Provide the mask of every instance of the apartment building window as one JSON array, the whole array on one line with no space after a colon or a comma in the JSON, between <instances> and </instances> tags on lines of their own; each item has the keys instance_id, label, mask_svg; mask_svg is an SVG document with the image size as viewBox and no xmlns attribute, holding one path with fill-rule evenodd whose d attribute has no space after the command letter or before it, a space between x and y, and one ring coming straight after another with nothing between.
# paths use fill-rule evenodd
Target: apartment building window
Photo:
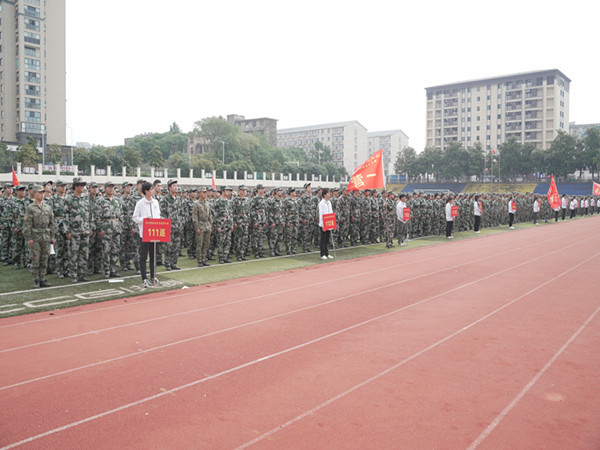
<instances>
[{"instance_id":1,"label":"apartment building window","mask_svg":"<svg viewBox=\"0 0 600 450\"><path fill-rule=\"evenodd\" d=\"M25 120L29 121L30 122L41 122L41 114L40 112L30 111L25 111Z\"/></svg>"},{"instance_id":2,"label":"apartment building window","mask_svg":"<svg viewBox=\"0 0 600 450\"><path fill-rule=\"evenodd\" d=\"M499 120L502 118L501 114L498 114L497 117L498 121Z\"/></svg>"},{"instance_id":3,"label":"apartment building window","mask_svg":"<svg viewBox=\"0 0 600 450\"><path fill-rule=\"evenodd\" d=\"M480 101L480 97L478 95L477 100L478 101Z\"/></svg>"},{"instance_id":4,"label":"apartment building window","mask_svg":"<svg viewBox=\"0 0 600 450\"><path fill-rule=\"evenodd\" d=\"M36 44L40 45L40 35L36 33L24 32L24 38L25 42Z\"/></svg>"},{"instance_id":5,"label":"apartment building window","mask_svg":"<svg viewBox=\"0 0 600 450\"><path fill-rule=\"evenodd\" d=\"M497 129L500 130L501 129L501 125L497 125Z\"/></svg>"},{"instance_id":6,"label":"apartment building window","mask_svg":"<svg viewBox=\"0 0 600 450\"><path fill-rule=\"evenodd\" d=\"M554 76L548 76L546 82L547 85L553 85L554 83Z\"/></svg>"},{"instance_id":7,"label":"apartment building window","mask_svg":"<svg viewBox=\"0 0 600 450\"><path fill-rule=\"evenodd\" d=\"M41 101L38 99L30 98L26 97L25 100L25 107L31 109L41 109Z\"/></svg>"},{"instance_id":8,"label":"apartment building window","mask_svg":"<svg viewBox=\"0 0 600 450\"><path fill-rule=\"evenodd\" d=\"M40 96L40 94L41 90L39 86L31 85L25 85L25 94L28 95L36 96Z\"/></svg>"},{"instance_id":9,"label":"apartment building window","mask_svg":"<svg viewBox=\"0 0 600 450\"><path fill-rule=\"evenodd\" d=\"M478 121L480 121L480 116L477 116L476 119Z\"/></svg>"},{"instance_id":10,"label":"apartment building window","mask_svg":"<svg viewBox=\"0 0 600 450\"><path fill-rule=\"evenodd\" d=\"M480 106L477 106L477 111L480 111Z\"/></svg>"},{"instance_id":11,"label":"apartment building window","mask_svg":"<svg viewBox=\"0 0 600 450\"><path fill-rule=\"evenodd\" d=\"M38 57L39 59L40 55L40 49L33 47L25 46L24 49L25 55L27 56Z\"/></svg>"},{"instance_id":12,"label":"apartment building window","mask_svg":"<svg viewBox=\"0 0 600 450\"><path fill-rule=\"evenodd\" d=\"M476 129L476 131L480 131L480 126L477 126Z\"/></svg>"},{"instance_id":13,"label":"apartment building window","mask_svg":"<svg viewBox=\"0 0 600 450\"><path fill-rule=\"evenodd\" d=\"M25 23L25 27L27 30L36 31L40 32L40 21L32 19L25 19L24 22Z\"/></svg>"},{"instance_id":14,"label":"apartment building window","mask_svg":"<svg viewBox=\"0 0 600 450\"><path fill-rule=\"evenodd\" d=\"M38 5L39 7L40 3L40 0L25 0L25 3L33 4L34 5Z\"/></svg>"},{"instance_id":15,"label":"apartment building window","mask_svg":"<svg viewBox=\"0 0 600 450\"><path fill-rule=\"evenodd\" d=\"M28 5L24 5L24 14L29 16L36 17L40 18L40 8L34 7Z\"/></svg>"}]
</instances>

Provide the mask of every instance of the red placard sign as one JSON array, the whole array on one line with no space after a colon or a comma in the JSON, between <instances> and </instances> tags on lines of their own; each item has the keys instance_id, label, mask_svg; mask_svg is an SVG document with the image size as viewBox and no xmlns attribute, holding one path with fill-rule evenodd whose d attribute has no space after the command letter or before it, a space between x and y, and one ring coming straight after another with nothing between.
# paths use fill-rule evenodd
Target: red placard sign
<instances>
[{"instance_id":1,"label":"red placard sign","mask_svg":"<svg viewBox=\"0 0 600 450\"><path fill-rule=\"evenodd\" d=\"M326 231L334 229L337 229L336 218L335 212L331 214L324 214L323 217L323 230Z\"/></svg>"},{"instance_id":2,"label":"red placard sign","mask_svg":"<svg viewBox=\"0 0 600 450\"><path fill-rule=\"evenodd\" d=\"M458 217L459 213L459 206L457 205L455 206L451 206L451 217Z\"/></svg>"},{"instance_id":3,"label":"red placard sign","mask_svg":"<svg viewBox=\"0 0 600 450\"><path fill-rule=\"evenodd\" d=\"M406 221L410 220L411 218L411 212L410 208L406 207L404 208L403 209L403 220Z\"/></svg>"},{"instance_id":4,"label":"red placard sign","mask_svg":"<svg viewBox=\"0 0 600 450\"><path fill-rule=\"evenodd\" d=\"M143 222L143 233L142 242L170 242L171 238L171 219L155 219L145 218Z\"/></svg>"},{"instance_id":5,"label":"red placard sign","mask_svg":"<svg viewBox=\"0 0 600 450\"><path fill-rule=\"evenodd\" d=\"M512 201L512 208L515 213L517 210L517 203L514 201Z\"/></svg>"}]
</instances>

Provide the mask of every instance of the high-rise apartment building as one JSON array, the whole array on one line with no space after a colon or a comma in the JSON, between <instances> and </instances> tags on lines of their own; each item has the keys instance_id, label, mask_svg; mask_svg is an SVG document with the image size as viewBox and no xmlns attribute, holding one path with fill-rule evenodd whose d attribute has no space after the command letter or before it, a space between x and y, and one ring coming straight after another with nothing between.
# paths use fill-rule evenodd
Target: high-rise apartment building
<instances>
[{"instance_id":1,"label":"high-rise apartment building","mask_svg":"<svg viewBox=\"0 0 600 450\"><path fill-rule=\"evenodd\" d=\"M367 133L368 143L368 156L370 156L382 148L383 152L383 165L385 174L388 175L394 173L394 163L399 152L404 148L408 146L408 137L402 130L393 130L389 131L371 132Z\"/></svg>"},{"instance_id":2,"label":"high-rise apartment building","mask_svg":"<svg viewBox=\"0 0 600 450\"><path fill-rule=\"evenodd\" d=\"M491 150L514 136L521 144L531 144L540 149L548 149L557 134L557 130L569 131L569 103L570 79L559 70L554 69L475 80L430 87L426 88L426 146L446 149L452 142L459 142L465 147L470 147L479 142L484 149Z\"/></svg>"},{"instance_id":3,"label":"high-rise apartment building","mask_svg":"<svg viewBox=\"0 0 600 450\"><path fill-rule=\"evenodd\" d=\"M345 167L348 173L352 174L357 166L361 164L368 158L367 151L367 129L357 121L350 121L346 122L333 123L277 130L277 148L284 148L291 147L303 149L307 155L315 151L315 143L319 141L332 150L333 161L336 165Z\"/></svg>"},{"instance_id":4,"label":"high-rise apartment building","mask_svg":"<svg viewBox=\"0 0 600 450\"><path fill-rule=\"evenodd\" d=\"M26 143L29 136L36 139L39 145L66 144L66 91L65 0L0 0L0 140L9 143Z\"/></svg>"}]
</instances>

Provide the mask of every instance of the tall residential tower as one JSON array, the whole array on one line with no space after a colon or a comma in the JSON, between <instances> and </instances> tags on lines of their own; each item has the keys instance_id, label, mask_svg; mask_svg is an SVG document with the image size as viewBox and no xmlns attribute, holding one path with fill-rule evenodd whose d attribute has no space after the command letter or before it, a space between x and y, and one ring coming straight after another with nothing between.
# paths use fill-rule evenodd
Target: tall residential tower
<instances>
[{"instance_id":1,"label":"tall residential tower","mask_svg":"<svg viewBox=\"0 0 600 450\"><path fill-rule=\"evenodd\" d=\"M65 32L65 0L0 0L0 140L10 144L25 143L31 135L39 144L66 144L66 67Z\"/></svg>"},{"instance_id":2,"label":"tall residential tower","mask_svg":"<svg viewBox=\"0 0 600 450\"><path fill-rule=\"evenodd\" d=\"M555 69L532 72L454 83L426 88L426 146L444 149L454 142L459 142L465 147L473 146L476 142L480 142L483 148L489 150L495 148L513 136L522 144L531 144L540 149L548 149L557 134L557 130L569 131L569 93L571 80L560 71Z\"/></svg>"}]
</instances>

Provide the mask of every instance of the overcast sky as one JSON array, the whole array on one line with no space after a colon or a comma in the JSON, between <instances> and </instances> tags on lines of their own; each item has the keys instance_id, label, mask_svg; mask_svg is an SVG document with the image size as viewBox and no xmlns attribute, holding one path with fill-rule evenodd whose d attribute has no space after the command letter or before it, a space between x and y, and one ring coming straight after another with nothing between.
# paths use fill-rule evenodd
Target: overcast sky
<instances>
[{"instance_id":1,"label":"overcast sky","mask_svg":"<svg viewBox=\"0 0 600 450\"><path fill-rule=\"evenodd\" d=\"M409 136L409 144L421 152L425 142L425 87L467 80L538 70L559 69L571 79L570 120L579 123L600 122L598 79L598 36L600 4L590 1L460 1L307 0L296 2L261 0L245 1L143 0L67 0L67 143L82 141L107 146L123 144L124 138L147 132L166 132L174 120L185 132L191 131L195 122L205 117L231 114L278 119L278 129L352 120L357 120L370 131L401 129Z\"/></svg>"}]
</instances>

